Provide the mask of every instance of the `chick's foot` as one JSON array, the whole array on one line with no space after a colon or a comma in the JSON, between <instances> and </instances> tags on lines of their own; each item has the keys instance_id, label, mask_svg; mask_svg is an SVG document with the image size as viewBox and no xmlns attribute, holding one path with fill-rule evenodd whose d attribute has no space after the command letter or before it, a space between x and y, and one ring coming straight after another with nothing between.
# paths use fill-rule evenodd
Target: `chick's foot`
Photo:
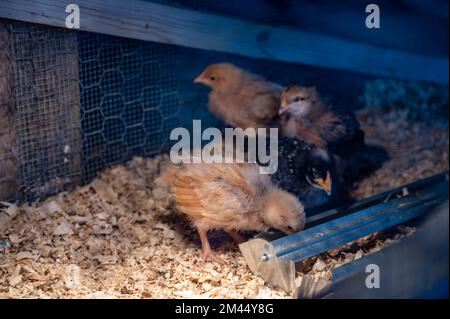
<instances>
[{"instance_id":1,"label":"chick's foot","mask_svg":"<svg viewBox=\"0 0 450 319\"><path fill-rule=\"evenodd\" d=\"M202 254L203 262L211 261L223 265L225 264L225 261L219 257L215 256L211 249L208 250L202 250Z\"/></svg>"},{"instance_id":2,"label":"chick's foot","mask_svg":"<svg viewBox=\"0 0 450 319\"><path fill-rule=\"evenodd\" d=\"M202 257L204 262L210 261L218 263L222 265L226 263L220 258L214 255L211 249L207 235L207 231L202 229L198 229L198 231L200 238L202 246Z\"/></svg>"}]
</instances>

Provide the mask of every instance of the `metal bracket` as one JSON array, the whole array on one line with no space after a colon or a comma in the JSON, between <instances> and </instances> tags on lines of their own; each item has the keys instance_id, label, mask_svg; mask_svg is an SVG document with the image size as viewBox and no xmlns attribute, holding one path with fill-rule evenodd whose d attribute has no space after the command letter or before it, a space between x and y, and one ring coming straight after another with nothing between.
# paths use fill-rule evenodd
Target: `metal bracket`
<instances>
[{"instance_id":1,"label":"metal bracket","mask_svg":"<svg viewBox=\"0 0 450 319\"><path fill-rule=\"evenodd\" d=\"M238 245L251 271L259 276L276 288L280 288L290 293L294 291L295 287L295 265L293 261L279 258L277 256L274 248L271 243L263 239L257 238Z\"/></svg>"}]
</instances>

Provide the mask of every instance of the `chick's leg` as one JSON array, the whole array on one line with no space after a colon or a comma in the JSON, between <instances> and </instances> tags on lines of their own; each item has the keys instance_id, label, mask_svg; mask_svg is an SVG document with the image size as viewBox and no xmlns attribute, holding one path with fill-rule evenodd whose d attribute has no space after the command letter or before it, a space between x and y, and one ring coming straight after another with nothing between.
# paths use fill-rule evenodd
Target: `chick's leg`
<instances>
[{"instance_id":1,"label":"chick's leg","mask_svg":"<svg viewBox=\"0 0 450 319\"><path fill-rule=\"evenodd\" d=\"M248 240L244 237L240 235L235 231L231 230L232 231L226 231L229 236L233 238L236 242L238 244L242 243Z\"/></svg>"},{"instance_id":2,"label":"chick's leg","mask_svg":"<svg viewBox=\"0 0 450 319\"><path fill-rule=\"evenodd\" d=\"M225 264L225 262L220 258L214 255L211 249L208 238L207 237L207 233L206 231L202 229L198 229L198 231L200 238L202 246L202 257L205 262L207 261L211 261L216 262L220 264Z\"/></svg>"}]
</instances>

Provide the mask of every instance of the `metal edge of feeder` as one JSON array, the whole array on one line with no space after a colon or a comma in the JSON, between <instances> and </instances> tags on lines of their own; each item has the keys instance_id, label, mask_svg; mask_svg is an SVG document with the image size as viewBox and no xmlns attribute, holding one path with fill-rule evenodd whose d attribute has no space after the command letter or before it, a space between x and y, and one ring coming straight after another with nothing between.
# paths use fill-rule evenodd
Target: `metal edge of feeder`
<instances>
[{"instance_id":1,"label":"metal edge of feeder","mask_svg":"<svg viewBox=\"0 0 450 319\"><path fill-rule=\"evenodd\" d=\"M380 193L368 198L334 208L319 212L306 217L305 229L310 228L341 217L346 216L379 203L385 202L391 199L402 196L406 193L415 192L440 182L449 180L449 172L446 171L402 186ZM261 238L267 241L272 241L284 237L285 234L277 230L272 229L256 234L253 238Z\"/></svg>"},{"instance_id":2,"label":"metal edge of feeder","mask_svg":"<svg viewBox=\"0 0 450 319\"><path fill-rule=\"evenodd\" d=\"M243 243L238 246L251 271L262 278L273 287L280 288L289 293L293 292L295 288L295 265L293 261L284 259L277 258L274 248L269 241L260 238L256 238Z\"/></svg>"},{"instance_id":3,"label":"metal edge of feeder","mask_svg":"<svg viewBox=\"0 0 450 319\"><path fill-rule=\"evenodd\" d=\"M312 275L304 275L300 285L294 289L293 299L307 299L322 298L326 299L334 297L333 287L340 284L340 283L355 277L360 274L365 273L366 266L374 263L378 256L383 254L387 250L395 249L400 243L394 243L388 247L368 255L364 256L359 259L331 269L331 278L316 277Z\"/></svg>"},{"instance_id":4,"label":"metal edge of feeder","mask_svg":"<svg viewBox=\"0 0 450 319\"><path fill-rule=\"evenodd\" d=\"M378 228L366 227L365 232L369 234L378 231L397 225L420 216L430 210L428 208L435 207L445 199L448 199L448 173L443 173L430 178L407 185L419 185L418 189L413 192L408 192L399 198L391 198L387 197L385 201L377 202L373 205L361 210L325 223L310 228L303 232L277 239L277 234L260 234L259 237L242 244L239 247L251 271L262 278L271 285L284 290L289 293L294 292L294 296L302 298L313 298L329 284L328 280L315 278L311 276L304 276L302 280L301 289L295 288L295 263L328 250L341 244L337 241L332 241L328 243L330 247L325 246L319 241L324 241L324 236L316 236L318 228L328 229L331 233L327 236L335 238L341 235L341 241L350 241L361 237L359 233L352 233L354 239L339 233L346 231L335 226L336 222L350 221L355 219L370 208L377 212L376 205L381 212ZM319 245L312 250L307 240L301 245L295 245L289 249L280 249L280 242L288 242L298 237L315 240ZM397 205L388 210L391 215L383 220L383 209L389 201L397 201ZM302 252L302 249L310 252L301 256L293 256L296 250ZM370 225L371 221L362 219L361 223ZM400 190L406 188L404 186L394 190ZM380 198L380 194L373 197ZM367 203L371 199L362 201ZM405 202L412 204L408 206Z\"/></svg>"},{"instance_id":5,"label":"metal edge of feeder","mask_svg":"<svg viewBox=\"0 0 450 319\"><path fill-rule=\"evenodd\" d=\"M393 249L399 245L399 243L395 243L390 246L366 256L364 256L359 259L337 267L332 269L331 270L331 278L316 277L312 275L307 275L303 276L301 283L298 287L295 288L293 295L294 299L305 299L324 298L326 299L334 297L333 291L333 287L360 274L364 273L367 265L374 263L378 256L383 254L387 250Z\"/></svg>"},{"instance_id":6,"label":"metal edge of feeder","mask_svg":"<svg viewBox=\"0 0 450 319\"><path fill-rule=\"evenodd\" d=\"M376 232L389 228L420 216L424 214L432 208L440 204L448 198L448 182L440 182L425 189L369 207L357 212L308 229L298 233L275 240L270 244L275 248L276 256L280 258L293 260L294 262L298 262L338 246Z\"/></svg>"},{"instance_id":7,"label":"metal edge of feeder","mask_svg":"<svg viewBox=\"0 0 450 319\"><path fill-rule=\"evenodd\" d=\"M296 299L314 299L328 291L333 281L332 282L333 277L329 279L322 277L316 277L312 275L304 275L301 282L300 286L294 289L293 298Z\"/></svg>"},{"instance_id":8,"label":"metal edge of feeder","mask_svg":"<svg viewBox=\"0 0 450 319\"><path fill-rule=\"evenodd\" d=\"M448 227L447 234L449 200L438 206L419 223L415 234L385 248L354 261L332 269L330 279L316 278L310 275L304 276L300 286L295 289L293 297L299 299L306 298L338 299L345 298L431 298L442 298L448 295L448 266L442 265L441 260L448 260ZM380 276L378 289L368 289L366 282L368 275L372 271L367 266L377 266ZM414 275L422 273L426 269L427 274L422 276ZM435 236L432 232L438 232L439 236Z\"/></svg>"},{"instance_id":9,"label":"metal edge of feeder","mask_svg":"<svg viewBox=\"0 0 450 319\"><path fill-rule=\"evenodd\" d=\"M406 192L414 192L439 182L449 180L449 172L446 171L408 184L380 193L365 199L359 200L356 202L323 211L307 217L305 227L308 228L315 226L340 217L348 215L357 211L388 200L403 194ZM277 238L283 237L281 235Z\"/></svg>"}]
</instances>

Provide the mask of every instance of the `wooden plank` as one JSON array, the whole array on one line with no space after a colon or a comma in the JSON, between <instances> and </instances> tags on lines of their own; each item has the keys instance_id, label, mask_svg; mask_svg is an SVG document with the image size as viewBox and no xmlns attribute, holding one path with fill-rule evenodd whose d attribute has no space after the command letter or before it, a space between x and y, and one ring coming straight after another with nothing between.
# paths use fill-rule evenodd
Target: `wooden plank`
<instances>
[{"instance_id":1,"label":"wooden plank","mask_svg":"<svg viewBox=\"0 0 450 319\"><path fill-rule=\"evenodd\" d=\"M448 56L448 0L403 0L399 1L385 0L377 0L376 4L381 8L381 29L366 29L363 24L366 16L365 11L367 0L356 0L346 1L324 0L316 1L306 0L284 1L249 0L228 0L226 1L202 1L199 7L208 11L256 23L267 23L277 26L283 26L300 29L304 32L316 33L332 37L343 38L350 41L366 43L377 46L428 55Z\"/></svg>"},{"instance_id":2,"label":"wooden plank","mask_svg":"<svg viewBox=\"0 0 450 319\"><path fill-rule=\"evenodd\" d=\"M338 69L373 75L434 82L444 84L448 84L448 58L432 57L319 35L310 33L246 22L241 20L134 0L111 0L107 2L96 0L77 0L81 13L81 30L101 33L137 39L173 44L189 47L226 52L250 57L303 64L321 67ZM13 19L56 26L65 27L67 1L63 0L0 0L0 16Z\"/></svg>"}]
</instances>

